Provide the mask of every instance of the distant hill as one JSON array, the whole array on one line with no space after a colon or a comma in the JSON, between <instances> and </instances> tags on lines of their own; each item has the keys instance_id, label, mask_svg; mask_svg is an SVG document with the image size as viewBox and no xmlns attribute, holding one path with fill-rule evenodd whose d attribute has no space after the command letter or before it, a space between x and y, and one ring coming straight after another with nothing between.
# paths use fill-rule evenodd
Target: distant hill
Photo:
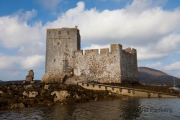
<instances>
[{"instance_id":1,"label":"distant hill","mask_svg":"<svg viewBox=\"0 0 180 120\"><path fill-rule=\"evenodd\" d=\"M138 67L138 78L140 83L142 83L150 85L156 84L157 85L166 85L173 86L174 84L174 78L175 80L176 85L180 85L180 79L173 76L167 74L161 71L146 67Z\"/></svg>"}]
</instances>

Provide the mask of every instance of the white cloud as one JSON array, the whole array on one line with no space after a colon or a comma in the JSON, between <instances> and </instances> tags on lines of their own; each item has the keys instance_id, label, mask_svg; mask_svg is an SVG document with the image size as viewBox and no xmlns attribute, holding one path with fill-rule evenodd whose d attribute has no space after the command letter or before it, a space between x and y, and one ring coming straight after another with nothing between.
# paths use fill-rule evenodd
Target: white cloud
<instances>
[{"instance_id":1,"label":"white cloud","mask_svg":"<svg viewBox=\"0 0 180 120\"><path fill-rule=\"evenodd\" d=\"M164 53L173 53L171 52L175 51L179 49L178 46L180 42L180 34L173 34L173 33L169 35L164 37L164 38L161 39L163 40L158 41L155 48L156 51Z\"/></svg>"},{"instance_id":2,"label":"white cloud","mask_svg":"<svg viewBox=\"0 0 180 120\"><path fill-rule=\"evenodd\" d=\"M17 65L17 62L21 61L23 59L21 57L13 56L8 56L1 54L0 55L0 59L1 57L0 62L0 69L15 69Z\"/></svg>"},{"instance_id":3,"label":"white cloud","mask_svg":"<svg viewBox=\"0 0 180 120\"><path fill-rule=\"evenodd\" d=\"M41 55L45 53L45 30L41 24L41 22L35 22L35 23L31 25L27 24L28 19L29 20L36 15L36 11L34 10L30 11L27 11L23 13L21 10L19 13L19 11L15 13L12 15L0 17L0 45L4 46L5 48L10 49L14 48L19 49L17 53L19 57L24 56L31 56L35 54L37 54ZM17 59L16 57L15 59Z\"/></svg>"},{"instance_id":4,"label":"white cloud","mask_svg":"<svg viewBox=\"0 0 180 120\"><path fill-rule=\"evenodd\" d=\"M171 63L168 65L165 64L161 62L154 62L156 63L151 63L144 65L147 67L162 71L168 74L173 76L180 77L180 71L179 73L180 67L179 69L180 63L180 62L177 62Z\"/></svg>"},{"instance_id":5,"label":"white cloud","mask_svg":"<svg viewBox=\"0 0 180 120\"><path fill-rule=\"evenodd\" d=\"M37 55L33 55L35 56L29 56L23 59L25 60L22 60L22 64L21 62L22 68L27 69L33 69L40 68L44 68L44 63L45 57L43 56Z\"/></svg>"},{"instance_id":6,"label":"white cloud","mask_svg":"<svg viewBox=\"0 0 180 120\"><path fill-rule=\"evenodd\" d=\"M138 13L136 12L141 13L146 9L150 9L154 7L161 6L166 4L168 0L133 0L133 2L132 3L127 5L126 8L127 10L133 12Z\"/></svg>"},{"instance_id":7,"label":"white cloud","mask_svg":"<svg viewBox=\"0 0 180 120\"><path fill-rule=\"evenodd\" d=\"M150 7L151 3L152 5L152 0L132 0L134 1L130 4L126 6L126 8L128 11L135 12L143 12L143 10L149 7Z\"/></svg>"},{"instance_id":8,"label":"white cloud","mask_svg":"<svg viewBox=\"0 0 180 120\"><path fill-rule=\"evenodd\" d=\"M29 19L34 15L31 15L35 13L33 9L32 11L27 11L26 13L19 15L6 16L0 17L0 45L2 45L7 48L15 48L19 47L23 45L27 45L30 43L38 43L43 41L41 41L44 37L42 36L45 36L45 32L42 28L42 26L40 22L37 22L32 25L28 25L27 23L28 19Z\"/></svg>"},{"instance_id":9,"label":"white cloud","mask_svg":"<svg viewBox=\"0 0 180 120\"><path fill-rule=\"evenodd\" d=\"M159 52L155 50L154 51L154 46L152 45L149 45L145 46L144 47L142 46L138 47L140 46L136 47L137 46L133 47L137 49L137 57L139 61L146 60L158 59L168 56L168 54L167 53Z\"/></svg>"},{"instance_id":10,"label":"white cloud","mask_svg":"<svg viewBox=\"0 0 180 120\"><path fill-rule=\"evenodd\" d=\"M45 57L41 55L36 55L25 57L27 56L23 57L25 56L12 56L1 54L0 55L0 69L3 70L22 70L35 69L44 68L44 65Z\"/></svg>"},{"instance_id":11,"label":"white cloud","mask_svg":"<svg viewBox=\"0 0 180 120\"><path fill-rule=\"evenodd\" d=\"M20 46L18 51L17 54L23 56L31 56L36 54L40 55L44 55L45 53L46 46L45 45L45 40L46 42L45 38L43 39L41 39L36 42L29 42L28 44L22 45Z\"/></svg>"},{"instance_id":12,"label":"white cloud","mask_svg":"<svg viewBox=\"0 0 180 120\"><path fill-rule=\"evenodd\" d=\"M170 71L175 70L180 70L180 69L179 65L180 67L180 62L175 62L167 66L165 66L165 69Z\"/></svg>"},{"instance_id":13,"label":"white cloud","mask_svg":"<svg viewBox=\"0 0 180 120\"><path fill-rule=\"evenodd\" d=\"M27 21L33 18L37 15L37 11L34 9L33 9L30 11L25 11L21 9L21 10L18 11L13 14L12 17L18 17L19 21L21 20L22 21Z\"/></svg>"},{"instance_id":14,"label":"white cloud","mask_svg":"<svg viewBox=\"0 0 180 120\"><path fill-rule=\"evenodd\" d=\"M155 63L147 64L146 67L148 67L158 69L162 69L163 68L163 64L161 62L157 62Z\"/></svg>"}]
</instances>

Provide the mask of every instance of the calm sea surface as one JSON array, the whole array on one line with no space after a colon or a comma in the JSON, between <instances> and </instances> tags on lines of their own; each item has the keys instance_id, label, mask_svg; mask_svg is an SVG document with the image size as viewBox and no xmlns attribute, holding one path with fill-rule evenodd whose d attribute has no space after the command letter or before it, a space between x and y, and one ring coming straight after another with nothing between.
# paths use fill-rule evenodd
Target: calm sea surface
<instances>
[{"instance_id":1,"label":"calm sea surface","mask_svg":"<svg viewBox=\"0 0 180 120\"><path fill-rule=\"evenodd\" d=\"M135 120L133 119L140 120L180 120L180 98L152 98L148 99L137 99L125 100L107 101L93 102L85 103L81 103L74 105L59 105L47 107L37 107L20 109L12 110L8 110L0 111L0 120L54 120Z\"/></svg>"}]
</instances>

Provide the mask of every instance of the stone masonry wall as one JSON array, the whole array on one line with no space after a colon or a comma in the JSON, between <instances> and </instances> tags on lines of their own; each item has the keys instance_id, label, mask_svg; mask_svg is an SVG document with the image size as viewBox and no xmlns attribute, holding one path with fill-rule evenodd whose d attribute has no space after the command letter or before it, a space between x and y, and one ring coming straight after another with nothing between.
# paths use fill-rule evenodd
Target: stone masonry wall
<instances>
[{"instance_id":1,"label":"stone masonry wall","mask_svg":"<svg viewBox=\"0 0 180 120\"><path fill-rule=\"evenodd\" d=\"M72 57L75 50L79 50L80 48L80 39L79 30L76 28L62 28L60 29L48 29L47 32L46 55L46 70L47 74L49 72L61 73L63 72L63 68L66 69L68 69L68 67L72 67Z\"/></svg>"},{"instance_id":2,"label":"stone masonry wall","mask_svg":"<svg viewBox=\"0 0 180 120\"><path fill-rule=\"evenodd\" d=\"M110 53L108 48L100 49L100 55L98 49L86 50L85 49L85 53L83 56L83 52L82 50L78 51L75 51L74 66L74 74L77 76L79 76L86 81L90 81L107 82L121 82L121 78L120 63L120 51L122 51L122 46L119 44L111 44L111 49Z\"/></svg>"},{"instance_id":3,"label":"stone masonry wall","mask_svg":"<svg viewBox=\"0 0 180 120\"><path fill-rule=\"evenodd\" d=\"M128 48L124 50L123 50L120 58L121 60L121 74L122 72L121 77L122 81L127 82L136 82L138 81L138 77L137 74L138 76L137 63L137 57L136 50L134 49Z\"/></svg>"}]
</instances>

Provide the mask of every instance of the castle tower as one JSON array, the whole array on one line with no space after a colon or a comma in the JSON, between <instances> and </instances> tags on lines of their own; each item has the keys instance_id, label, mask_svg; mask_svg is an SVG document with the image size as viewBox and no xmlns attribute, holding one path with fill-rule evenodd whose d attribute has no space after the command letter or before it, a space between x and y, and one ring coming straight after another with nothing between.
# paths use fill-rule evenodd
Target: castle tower
<instances>
[{"instance_id":1,"label":"castle tower","mask_svg":"<svg viewBox=\"0 0 180 120\"><path fill-rule=\"evenodd\" d=\"M73 59L74 51L76 50L80 50L80 36L79 31L76 26L75 28L69 28L51 29L47 29L46 44L46 59L45 70L45 74L43 78L44 80L47 79L57 79L57 75L63 73L63 72L72 71L73 63ZM56 77L53 77L54 74ZM49 77L51 78L48 78Z\"/></svg>"},{"instance_id":2,"label":"castle tower","mask_svg":"<svg viewBox=\"0 0 180 120\"><path fill-rule=\"evenodd\" d=\"M79 31L76 26L75 28L67 28L51 29L47 29L46 44L46 56L45 73L42 79L43 82L50 83L59 83L57 82L64 83L75 83L78 81L85 82L94 81L102 83L112 83L110 82L117 83L128 82L132 83L134 82L138 82L137 59L137 54L135 49L128 48L123 50L122 45L118 44L111 44L110 49L108 48L98 49L93 49L82 51L84 50L80 50L80 41L81 43Z\"/></svg>"}]
</instances>

